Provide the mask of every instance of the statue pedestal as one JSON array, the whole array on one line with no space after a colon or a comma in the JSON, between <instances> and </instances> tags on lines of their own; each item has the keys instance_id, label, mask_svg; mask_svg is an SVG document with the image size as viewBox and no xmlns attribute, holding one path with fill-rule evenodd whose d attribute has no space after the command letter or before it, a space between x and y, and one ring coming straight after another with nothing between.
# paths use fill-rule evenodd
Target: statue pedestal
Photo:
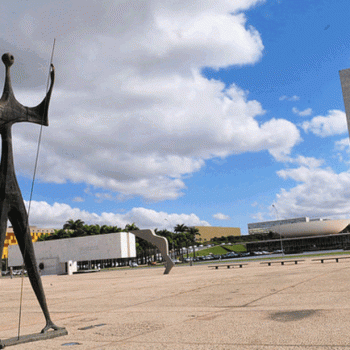
<instances>
[{"instance_id":1,"label":"statue pedestal","mask_svg":"<svg viewBox=\"0 0 350 350\"><path fill-rule=\"evenodd\" d=\"M17 345L19 344L32 342L42 340L50 339L66 335L68 334L67 330L64 328L59 328L61 329L51 331L47 331L46 333L31 334L18 337L11 338L4 340L0 340L0 349L4 349L7 346Z\"/></svg>"}]
</instances>

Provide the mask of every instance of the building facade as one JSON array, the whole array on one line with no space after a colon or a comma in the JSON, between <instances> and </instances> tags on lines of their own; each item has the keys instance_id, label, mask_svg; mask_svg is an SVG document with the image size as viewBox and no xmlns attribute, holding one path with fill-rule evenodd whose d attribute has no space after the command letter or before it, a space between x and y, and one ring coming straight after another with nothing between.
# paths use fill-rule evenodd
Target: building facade
<instances>
[{"instance_id":1,"label":"building facade","mask_svg":"<svg viewBox=\"0 0 350 350\"><path fill-rule=\"evenodd\" d=\"M196 240L203 242L209 241L213 238L218 237L222 237L222 236L226 237L231 236L241 236L241 232L240 228L230 227L224 227L204 226L195 226L195 228L199 230L200 237L199 235Z\"/></svg>"},{"instance_id":2,"label":"building facade","mask_svg":"<svg viewBox=\"0 0 350 350\"><path fill-rule=\"evenodd\" d=\"M114 233L54 240L39 242L34 243L34 248L36 259L42 275L61 274L72 272L76 272L78 266L82 261L88 264L92 261L102 261L116 259L136 258L136 250L135 235L127 232ZM18 267L22 265L22 256L18 245L9 245L8 266L13 267Z\"/></svg>"},{"instance_id":3,"label":"building facade","mask_svg":"<svg viewBox=\"0 0 350 350\"><path fill-rule=\"evenodd\" d=\"M289 224L293 224L303 222L308 222L311 220L307 217L301 217L297 218L294 218L282 220L267 221L254 223L249 223L248 226L248 233L251 234L259 234L268 233L270 232L272 227L282 225Z\"/></svg>"},{"instance_id":4,"label":"building facade","mask_svg":"<svg viewBox=\"0 0 350 350\"><path fill-rule=\"evenodd\" d=\"M10 228L7 228L6 236L4 244L4 247L2 255L2 259L7 259L8 257L8 246L13 245L17 245L18 243L13 231L13 227L8 227ZM50 234L54 232L54 228L39 228L36 226L30 226L30 230L33 243L34 241L35 243L42 234Z\"/></svg>"},{"instance_id":5,"label":"building facade","mask_svg":"<svg viewBox=\"0 0 350 350\"><path fill-rule=\"evenodd\" d=\"M301 253L308 251L315 251L322 250L339 249L350 250L350 233L340 233L338 234L316 236L282 238L283 249L284 253L289 254ZM281 249L281 239L275 239L273 240L268 240L253 242L247 242L246 245L247 252L253 253L259 251L267 251L271 252L276 251Z\"/></svg>"}]
</instances>

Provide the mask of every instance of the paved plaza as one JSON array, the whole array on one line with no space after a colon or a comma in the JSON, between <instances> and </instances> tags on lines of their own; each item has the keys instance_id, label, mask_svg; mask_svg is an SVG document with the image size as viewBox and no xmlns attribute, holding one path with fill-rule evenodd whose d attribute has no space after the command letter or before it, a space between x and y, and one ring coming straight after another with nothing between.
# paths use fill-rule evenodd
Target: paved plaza
<instances>
[{"instance_id":1,"label":"paved plaza","mask_svg":"<svg viewBox=\"0 0 350 350\"><path fill-rule=\"evenodd\" d=\"M188 266L176 266L169 275L163 275L163 267L125 269L69 276L43 276L43 283L53 321L58 325L66 327L70 334L58 338L13 346L7 349L99 349L104 350L133 349L234 350L246 350L350 349L350 259L320 263L306 257L304 263L266 266L255 260L242 268L228 268L210 269L208 265ZM21 278L0 278L1 301L0 340L17 336ZM27 279L25 278L21 334L37 333L44 325L44 318Z\"/></svg>"}]
</instances>

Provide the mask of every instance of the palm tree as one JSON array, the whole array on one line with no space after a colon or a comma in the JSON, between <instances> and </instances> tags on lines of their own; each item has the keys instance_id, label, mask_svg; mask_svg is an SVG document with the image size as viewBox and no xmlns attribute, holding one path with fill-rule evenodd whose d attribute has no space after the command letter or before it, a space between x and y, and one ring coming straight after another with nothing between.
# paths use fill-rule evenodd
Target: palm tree
<instances>
[{"instance_id":1,"label":"palm tree","mask_svg":"<svg viewBox=\"0 0 350 350\"><path fill-rule=\"evenodd\" d=\"M84 226L85 222L79 219L77 220L70 219L63 225L63 229L75 230L80 229Z\"/></svg>"},{"instance_id":2,"label":"palm tree","mask_svg":"<svg viewBox=\"0 0 350 350\"><path fill-rule=\"evenodd\" d=\"M93 225L85 225L81 228L84 233L84 235L97 235L101 233L101 229L99 225L97 224ZM79 228L78 230L80 230Z\"/></svg>"},{"instance_id":3,"label":"palm tree","mask_svg":"<svg viewBox=\"0 0 350 350\"><path fill-rule=\"evenodd\" d=\"M196 241L196 236L199 235L200 235L199 230L199 229L195 227L191 227L187 229L188 235L189 233L190 238L192 241Z\"/></svg>"},{"instance_id":4,"label":"palm tree","mask_svg":"<svg viewBox=\"0 0 350 350\"><path fill-rule=\"evenodd\" d=\"M181 232L186 232L188 229L187 225L186 227L185 224L177 224L174 228L174 230L176 233Z\"/></svg>"},{"instance_id":5,"label":"palm tree","mask_svg":"<svg viewBox=\"0 0 350 350\"><path fill-rule=\"evenodd\" d=\"M135 231L140 229L135 225L137 224L133 223L131 224L127 224L125 227L124 231Z\"/></svg>"},{"instance_id":6,"label":"palm tree","mask_svg":"<svg viewBox=\"0 0 350 350\"><path fill-rule=\"evenodd\" d=\"M102 234L111 233L113 232L113 226L103 225L102 225L100 229L100 233Z\"/></svg>"},{"instance_id":7,"label":"palm tree","mask_svg":"<svg viewBox=\"0 0 350 350\"><path fill-rule=\"evenodd\" d=\"M190 242L193 246L193 255L194 259L196 255L195 252L195 248L194 246L196 242L196 236L200 234L198 229L194 227L191 227L187 230L188 238Z\"/></svg>"}]
</instances>

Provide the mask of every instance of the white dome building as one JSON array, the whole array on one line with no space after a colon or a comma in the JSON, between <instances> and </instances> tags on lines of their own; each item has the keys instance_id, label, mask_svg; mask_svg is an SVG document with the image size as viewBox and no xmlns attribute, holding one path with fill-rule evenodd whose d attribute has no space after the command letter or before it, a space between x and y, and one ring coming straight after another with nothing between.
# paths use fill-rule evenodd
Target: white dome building
<instances>
[{"instance_id":1,"label":"white dome building","mask_svg":"<svg viewBox=\"0 0 350 350\"><path fill-rule=\"evenodd\" d=\"M347 227L350 223L350 219L344 219L342 220L317 220L287 224L276 225L270 228L271 231L281 235L281 236L285 238L292 237L299 237L314 236L327 235L339 233Z\"/></svg>"}]
</instances>

